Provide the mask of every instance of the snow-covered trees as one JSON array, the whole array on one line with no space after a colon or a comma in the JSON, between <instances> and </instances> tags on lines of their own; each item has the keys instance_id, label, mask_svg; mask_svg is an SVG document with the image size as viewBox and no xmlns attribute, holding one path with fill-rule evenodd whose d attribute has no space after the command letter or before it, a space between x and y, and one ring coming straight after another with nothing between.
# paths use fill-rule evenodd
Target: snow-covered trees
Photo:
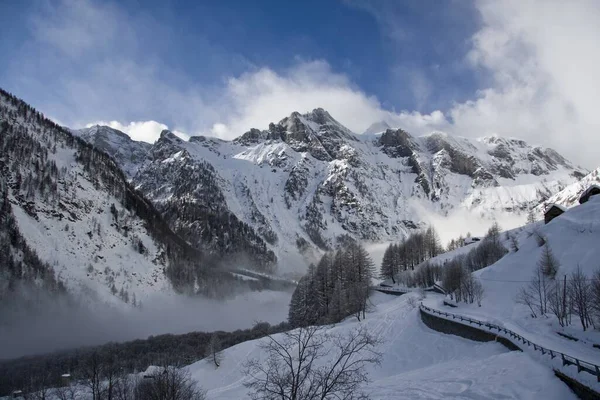
<instances>
[{"instance_id":1,"label":"snow-covered trees","mask_svg":"<svg viewBox=\"0 0 600 400\"><path fill-rule=\"evenodd\" d=\"M480 307L484 292L483 287L479 281L475 278L462 262L465 258L459 257L447 263L444 268L442 284L448 294L457 302L463 301L470 304L477 302Z\"/></svg>"},{"instance_id":2,"label":"snow-covered trees","mask_svg":"<svg viewBox=\"0 0 600 400\"><path fill-rule=\"evenodd\" d=\"M426 262L417 268L412 275L412 280L406 282L408 287L417 286L423 288L432 287L437 281L441 280L442 274L442 268L438 265L433 264Z\"/></svg>"},{"instance_id":3,"label":"snow-covered trees","mask_svg":"<svg viewBox=\"0 0 600 400\"><path fill-rule=\"evenodd\" d=\"M280 399L285 400L366 399L365 395L360 390L361 386L369 381L365 368L368 364L378 364L382 356L375 349L379 342L377 338L370 334L364 326L350 332L346 335L326 334L321 328L312 326L298 329L283 333L280 337L271 336L260 345L268 357L266 361L254 359L249 360L245 365L245 373L250 379L245 385L252 391L251 398L270 400Z\"/></svg>"},{"instance_id":4,"label":"snow-covered trees","mask_svg":"<svg viewBox=\"0 0 600 400\"><path fill-rule=\"evenodd\" d=\"M440 243L439 236L433 227L429 227L426 231L413 233L401 242L396 244L390 244L384 253L382 264L380 268L380 277L383 279L390 279L395 283L400 271L414 270L415 266L442 253L443 249Z\"/></svg>"},{"instance_id":5,"label":"snow-covered trees","mask_svg":"<svg viewBox=\"0 0 600 400\"><path fill-rule=\"evenodd\" d=\"M500 229L497 223L494 223L484 238L479 244L479 245L469 252L463 262L470 271L475 271L486 267L493 264L504 256L508 251L501 242L500 237Z\"/></svg>"},{"instance_id":6,"label":"snow-covered trees","mask_svg":"<svg viewBox=\"0 0 600 400\"><path fill-rule=\"evenodd\" d=\"M596 272L596 275L592 278L587 277L579 267L568 276L563 274L562 279L556 279L560 266L559 262L553 254L547 242L543 246L542 253L538 262L535 274L529 283L519 291L516 301L529 307L532 316L537 317L550 312L556 316L560 326L567 326L571 324L571 317L574 313L578 318L584 331L594 325L594 306L597 310L597 301L600 297L600 272Z\"/></svg>"},{"instance_id":7,"label":"snow-covered trees","mask_svg":"<svg viewBox=\"0 0 600 400\"><path fill-rule=\"evenodd\" d=\"M327 253L322 257L317 266L311 265L307 273L299 282L290 302L289 321L292 326L304 326L338 321L349 315L355 314L358 319L365 316L369 289L374 272L372 260L364 248L359 244L352 242L334 253Z\"/></svg>"},{"instance_id":8,"label":"snow-covered trees","mask_svg":"<svg viewBox=\"0 0 600 400\"><path fill-rule=\"evenodd\" d=\"M395 285L396 282L397 268L397 264L395 263L394 256L394 244L390 244L384 253L381 265L380 272L380 278L386 280L390 278Z\"/></svg>"}]
</instances>

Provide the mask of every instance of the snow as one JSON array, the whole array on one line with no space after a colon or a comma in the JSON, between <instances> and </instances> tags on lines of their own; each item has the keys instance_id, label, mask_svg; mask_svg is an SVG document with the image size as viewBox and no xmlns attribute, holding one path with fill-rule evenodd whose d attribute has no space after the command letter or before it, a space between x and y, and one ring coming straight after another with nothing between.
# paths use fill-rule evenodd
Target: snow
<instances>
[{"instance_id":1,"label":"snow","mask_svg":"<svg viewBox=\"0 0 600 400\"><path fill-rule=\"evenodd\" d=\"M372 381L364 390L374 399L402 398L407 399L444 399L450 397L464 399L499 398L514 399L575 399L574 394L554 376L550 369L534 360L526 354L509 351L498 343L485 343L475 342L451 335L442 334L428 328L421 322L417 309L409 303L410 295L398 297L376 294L372 297L373 309L362 323L367 324L371 333L379 336L382 342L378 350L383 353L381 366L369 367L369 373ZM243 363L250 358L266 359L258 346L259 341L249 341L224 350L221 366L217 369L208 361L202 360L187 367L196 381L208 391L207 396L212 399L240 399L249 396L244 384ZM360 323L353 318L325 329L331 333L344 333L356 328Z\"/></svg>"},{"instance_id":2,"label":"snow","mask_svg":"<svg viewBox=\"0 0 600 400\"><path fill-rule=\"evenodd\" d=\"M67 168L68 174L64 181L59 182L58 189L63 197L63 203L68 207L63 218L57 218L53 208L49 209L41 198L35 198L36 219L28 214L11 195L12 209L22 234L41 259L49 263L53 267L57 277L66 284L69 290L75 293L84 294L83 299L122 306L122 300L110 292L113 284L119 292L122 288L128 291L130 299L143 300L152 294L172 292L171 286L163 272L163 266L152 261L158 256L159 250L147 231L142 220L122 208L117 199L107 194L102 188L98 189L86 178L81 167L74 161L73 150L58 147L54 158L59 169L63 167ZM120 214L121 224L129 226L127 234L116 230L110 210L111 204L115 204ZM148 252L140 254L131 243L134 237L139 238Z\"/></svg>"},{"instance_id":3,"label":"snow","mask_svg":"<svg viewBox=\"0 0 600 400\"><path fill-rule=\"evenodd\" d=\"M563 206L559 204L554 203L549 205L548 206L546 210L548 210L547 211L554 207L564 212L567 211L567 207Z\"/></svg>"},{"instance_id":4,"label":"snow","mask_svg":"<svg viewBox=\"0 0 600 400\"><path fill-rule=\"evenodd\" d=\"M566 187L553 195L535 209L540 215L548 204L559 204L569 208L579 204L578 200L584 192L591 187L600 185L600 168L597 168L584 177L580 180Z\"/></svg>"},{"instance_id":5,"label":"snow","mask_svg":"<svg viewBox=\"0 0 600 400\"><path fill-rule=\"evenodd\" d=\"M561 282L579 267L589 278L599 267L600 249L597 245L600 241L600 195L591 198L587 203L571 208L548 224L537 223L508 233L516 236L519 244L519 250L508 254L493 265L473 273L483 285L485 291L482 307L461 303L449 312L496 324L516 332L534 343L556 351L562 352L590 363L600 365L600 351L591 345L600 343L600 332L596 331L583 332L578 325L577 317L573 316L574 325L566 328L561 328L552 314L532 319L529 308L516 302L517 293L533 276L543 249L538 246L536 239L532 233L535 229L545 238L550 248L560 265L556 279ZM464 252L474 244L440 256L431 260L440 264ZM441 309L441 297L432 295L425 304L437 309ZM557 334L558 331L582 339L579 341L573 341ZM581 378L584 374L580 374L576 378L596 381L590 376ZM500 237L505 238L504 232ZM508 241L504 246L509 247ZM592 386L598 382L591 382Z\"/></svg>"},{"instance_id":6,"label":"snow","mask_svg":"<svg viewBox=\"0 0 600 400\"><path fill-rule=\"evenodd\" d=\"M566 161L556 161L556 166L544 162L544 157L552 153L540 148L534 148L519 140L491 137L472 140L438 132L410 139L415 144L418 162L432 190L428 195L416 181L418 177L404 158L390 158L378 147L375 134L355 135L337 122L322 109L302 115L296 112L279 123L289 132L293 126L305 131L307 143L295 141L267 140L252 141L252 145L243 145L241 141L229 142L207 138L184 141L165 134L161 141L168 141L172 148L165 147L165 162L174 162L183 150L193 161L210 163L215 169L219 185L229 209L239 218L257 230L271 230L278 236L277 244L266 244L277 256L281 274L304 272L308 264L317 260L321 251L316 245L303 252L296 245L298 238L313 243L305 229L308 206L315 206L321 214L320 233L332 246L341 235L349 235L371 243L397 241L409 233L413 222L420 228L433 223L444 243L468 232L480 234L486 231L494 220L502 221L503 228L513 228L524 224L528 210L539 202L541 197L552 195L577 180L572 174L576 168ZM445 147L435 153L428 150L430 141L436 141L480 162L484 169L492 171L493 180L476 183L472 177L455 173L448 168L449 154ZM286 194L286 186L293 170L307 183L293 197ZM309 146L326 153L324 145L335 148L334 160L316 159ZM510 161L490 155L499 147L505 147ZM507 168L515 175L514 179L501 176L497 169ZM373 129L387 129L385 124L376 124ZM153 201L163 201L159 194ZM166 187L164 193L173 193Z\"/></svg>"}]
</instances>

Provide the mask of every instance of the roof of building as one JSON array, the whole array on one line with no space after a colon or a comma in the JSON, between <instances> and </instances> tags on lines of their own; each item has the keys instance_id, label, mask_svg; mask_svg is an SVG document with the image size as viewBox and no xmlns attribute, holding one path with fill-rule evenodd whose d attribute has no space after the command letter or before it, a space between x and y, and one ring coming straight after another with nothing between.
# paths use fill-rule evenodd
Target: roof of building
<instances>
[{"instance_id":1,"label":"roof of building","mask_svg":"<svg viewBox=\"0 0 600 400\"><path fill-rule=\"evenodd\" d=\"M545 213L549 212L552 208L557 208L561 210L562 212L566 212L567 210L567 208L559 204L553 203L547 206Z\"/></svg>"},{"instance_id":2,"label":"roof of building","mask_svg":"<svg viewBox=\"0 0 600 400\"><path fill-rule=\"evenodd\" d=\"M600 185L594 184L590 186L582 193L581 197L583 197L589 194L592 190L597 189L595 190L600 191Z\"/></svg>"}]
</instances>

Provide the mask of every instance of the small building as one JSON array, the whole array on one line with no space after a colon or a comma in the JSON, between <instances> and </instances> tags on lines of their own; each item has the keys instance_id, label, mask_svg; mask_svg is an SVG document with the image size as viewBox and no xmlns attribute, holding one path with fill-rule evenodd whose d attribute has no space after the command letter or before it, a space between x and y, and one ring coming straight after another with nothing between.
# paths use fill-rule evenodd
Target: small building
<instances>
[{"instance_id":1,"label":"small building","mask_svg":"<svg viewBox=\"0 0 600 400\"><path fill-rule=\"evenodd\" d=\"M24 397L24 395L22 391L20 390L15 390L14 392L13 390L12 397L14 399L23 399Z\"/></svg>"},{"instance_id":2,"label":"small building","mask_svg":"<svg viewBox=\"0 0 600 400\"><path fill-rule=\"evenodd\" d=\"M589 199L592 196L600 194L600 186L598 185L593 185L589 187L582 193L582 194L579 199L579 203L582 204L586 203Z\"/></svg>"},{"instance_id":3,"label":"small building","mask_svg":"<svg viewBox=\"0 0 600 400\"><path fill-rule=\"evenodd\" d=\"M556 204L551 204L546 210L544 214L545 220L545 224L547 224L554 219L559 216L563 214L566 210L566 208L560 205Z\"/></svg>"}]
</instances>

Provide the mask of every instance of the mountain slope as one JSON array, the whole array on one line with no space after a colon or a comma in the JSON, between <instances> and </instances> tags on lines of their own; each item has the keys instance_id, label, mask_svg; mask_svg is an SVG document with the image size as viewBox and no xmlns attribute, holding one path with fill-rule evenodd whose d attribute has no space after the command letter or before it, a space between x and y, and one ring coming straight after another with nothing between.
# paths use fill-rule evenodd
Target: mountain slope
<instances>
[{"instance_id":1,"label":"mountain slope","mask_svg":"<svg viewBox=\"0 0 600 400\"><path fill-rule=\"evenodd\" d=\"M105 126L96 125L91 127L78 130L72 130L71 132L93 145L96 149L110 154L124 172L126 176L130 176L136 173L139 168L149 162L148 155L152 145L148 143L135 141L131 140L129 136L115 129Z\"/></svg>"},{"instance_id":2,"label":"mountain slope","mask_svg":"<svg viewBox=\"0 0 600 400\"><path fill-rule=\"evenodd\" d=\"M218 253L236 252L240 248L246 250L255 265L271 259L271 250L284 270L304 265L320 249L325 249L350 238L372 241L397 240L409 231L462 212L488 220L516 216L516 224L523 221L529 209L587 173L566 160L553 150L529 146L524 141L494 137L473 140L437 133L415 138L405 131L388 129L378 134L355 135L320 108L305 114L294 113L263 131L252 129L231 142L205 137L193 137L186 142L165 131L150 151L151 164L141 163L136 173L130 176L134 185L147 195L163 213L171 207L160 208L169 202L193 204L195 208L218 208L217 213L230 215L248 226L246 231L250 244L230 244L227 238L232 235L230 229L214 230L210 223L183 215L170 219L171 226L178 232L190 231L190 237L209 231L217 239L207 248ZM179 180L170 179L183 170L197 170L197 176Z\"/></svg>"},{"instance_id":3,"label":"mountain slope","mask_svg":"<svg viewBox=\"0 0 600 400\"><path fill-rule=\"evenodd\" d=\"M564 352L585 361L596 364L600 363L600 353L591 346L600 340L600 335L597 330L590 329L584 333L575 308L571 308L572 317L570 325L562 327L550 308L545 315L541 315L535 304L537 300L533 301L533 309L537 315L533 317L531 308L517 302L520 291L538 278L537 269L543 257L545 249L540 243L538 237L542 237L556 260L558 267L555 278L547 278L547 293L555 293L556 288L569 287L573 284L573 273L580 271L586 278L584 285L591 285L599 266L597 260L600 255L598 244L600 240L600 196L593 196L587 203L573 207L547 224L539 222L514 229L500 235L505 247L512 248L510 252L493 264L472 273L485 289L481 305L460 303L452 312L503 326L546 348ZM429 263L443 266L445 262L480 245L475 243L444 254L429 260ZM424 303L438 309L441 307L442 298L431 298ZM598 387L595 377L589 376L582 379L590 379L592 387ZM556 332L580 339L575 341L560 335Z\"/></svg>"},{"instance_id":4,"label":"mountain slope","mask_svg":"<svg viewBox=\"0 0 600 400\"><path fill-rule=\"evenodd\" d=\"M564 188L564 189L553 195L536 207L536 214L541 216L549 205L554 204L558 204L565 207L570 208L579 204L579 199L582 193L588 188L593 185L600 185L600 168L597 168L585 176L580 180Z\"/></svg>"},{"instance_id":5,"label":"mountain slope","mask_svg":"<svg viewBox=\"0 0 600 400\"><path fill-rule=\"evenodd\" d=\"M98 300L116 304L128 303L133 304L157 291L172 293L174 289L178 291L209 293L215 289L213 271L205 267L201 254L173 232L152 204L130 186L122 172L111 158L47 119L25 103L4 91L0 91L0 166L3 172L0 181L4 201L3 214L14 222L11 230L3 229L0 235L13 235L13 257L23 260L24 248L34 249L34 256L44 265L45 276L53 276L70 291L92 301ZM2 274L8 282L16 280L35 284L46 281L29 272L32 268L11 269L4 263L0 265ZM9 295L12 289L9 284L3 291L2 296ZM24 243L15 247L19 236ZM50 286L57 285L49 277Z\"/></svg>"},{"instance_id":6,"label":"mountain slope","mask_svg":"<svg viewBox=\"0 0 600 400\"><path fill-rule=\"evenodd\" d=\"M513 399L541 398L548 399L576 399L575 395L558 379L554 377L551 369L534 360L526 353L509 351L497 342L482 343L471 341L454 335L442 334L426 327L420 320L418 310L410 303L417 300L410 295L397 297L376 293L372 298L373 310L362 323L353 318L339 324L326 326L321 334L347 335L362 325L367 325L370 333L378 337L382 343L375 349L383 354L381 365L366 367L371 382L364 387L364 392L372 399L445 399L449 398L470 399L500 398ZM211 399L241 399L250 397L249 389L243 385L251 379L244 374L243 364L250 358L266 363L267 359L266 351L260 345L269 339L266 338L242 343L224 350L219 369L207 359L199 361L186 368ZM331 364L337 355L333 349L317 361L319 366ZM282 341L282 335L274 335L275 340Z\"/></svg>"}]
</instances>

